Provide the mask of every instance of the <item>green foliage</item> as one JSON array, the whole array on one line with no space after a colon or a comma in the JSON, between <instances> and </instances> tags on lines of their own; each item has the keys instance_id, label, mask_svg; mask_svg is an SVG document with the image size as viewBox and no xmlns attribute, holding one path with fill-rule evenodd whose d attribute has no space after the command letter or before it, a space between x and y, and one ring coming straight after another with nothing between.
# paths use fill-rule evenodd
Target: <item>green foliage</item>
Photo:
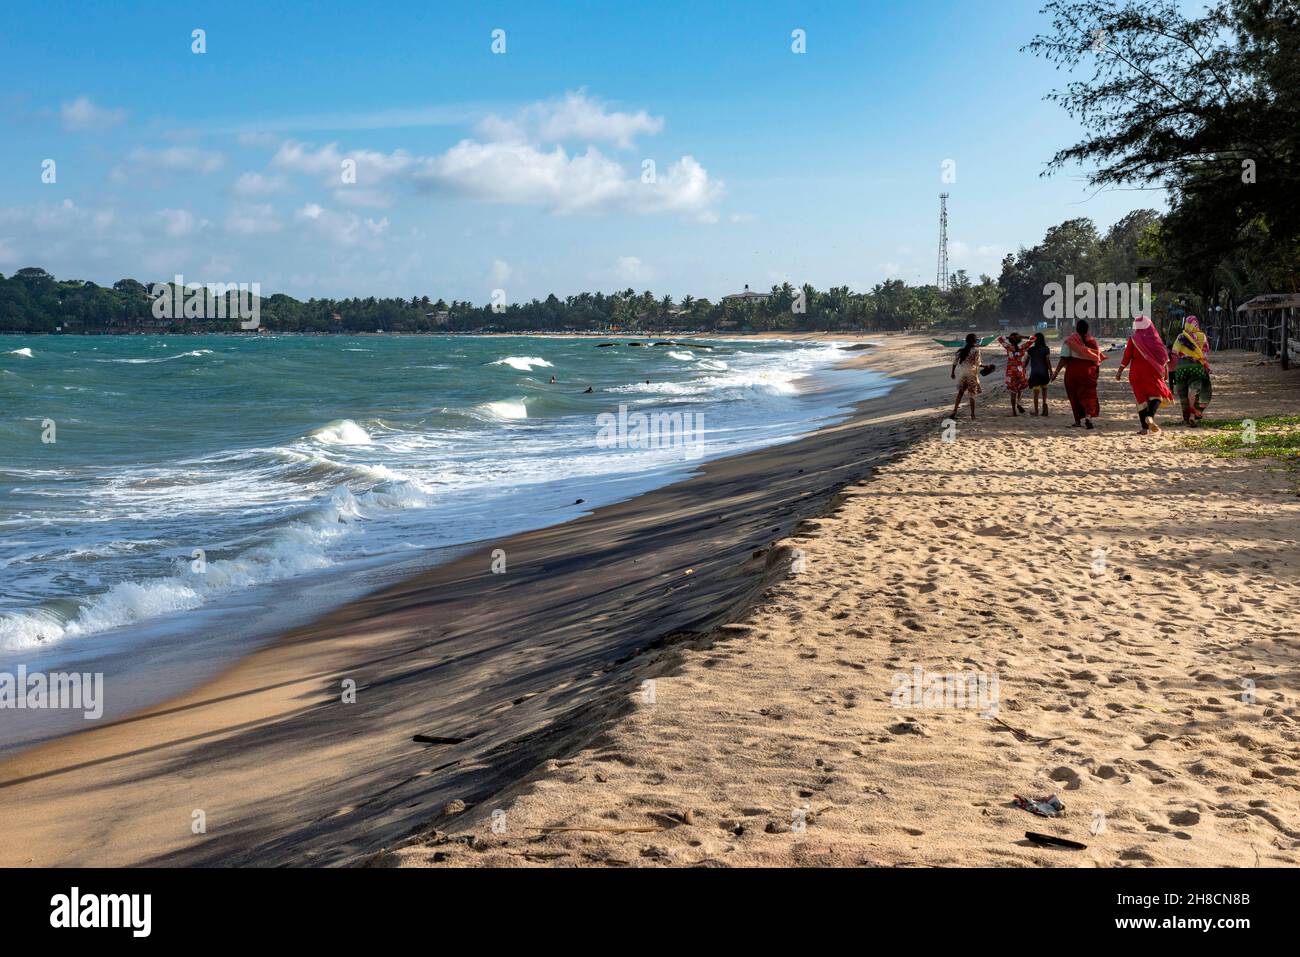
<instances>
[{"instance_id":1,"label":"green foliage","mask_svg":"<svg viewBox=\"0 0 1300 957\"><path fill-rule=\"evenodd\" d=\"M1184 446L1210 452L1221 457L1274 458L1286 460L1294 467L1300 460L1300 416L1293 415L1264 416L1254 420L1254 442L1245 441L1248 434L1245 424L1247 420L1217 419L1206 419L1201 422L1202 433L1184 438Z\"/></svg>"},{"instance_id":2,"label":"green foliage","mask_svg":"<svg viewBox=\"0 0 1300 957\"><path fill-rule=\"evenodd\" d=\"M1214 0L1196 17L1174 0L1051 0L1043 11L1051 16L1051 30L1035 38L1026 48L1079 77L1048 96L1084 125L1084 138L1054 155L1048 173L1077 162L1089 170L1088 181L1100 189L1168 187L1172 195L1171 211L1159 228L1160 259L1154 280L1209 302L1229 297L1237 301L1260 292L1298 289L1300 273L1300 5L1293 0Z\"/></svg>"}]
</instances>

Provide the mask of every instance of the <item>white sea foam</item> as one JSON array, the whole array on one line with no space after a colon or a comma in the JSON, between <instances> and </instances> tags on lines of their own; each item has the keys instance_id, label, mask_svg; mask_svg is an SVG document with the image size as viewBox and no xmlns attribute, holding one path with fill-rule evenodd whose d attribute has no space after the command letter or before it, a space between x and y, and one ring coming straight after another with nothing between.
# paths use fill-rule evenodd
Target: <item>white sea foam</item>
<instances>
[{"instance_id":1,"label":"white sea foam","mask_svg":"<svg viewBox=\"0 0 1300 957\"><path fill-rule=\"evenodd\" d=\"M289 578L333 565L329 546L348 534L352 526L385 512L429 506L431 497L412 482L397 482L355 495L345 486L337 487L327 500L298 519L279 528L270 540L227 558L207 561L201 572L194 570L190 557L176 559L174 575L138 582L120 582L85 602L67 619L48 609L29 609L0 616L0 651L20 651L58 639L88 635L177 612L191 610L232 591Z\"/></svg>"},{"instance_id":2,"label":"white sea foam","mask_svg":"<svg viewBox=\"0 0 1300 957\"><path fill-rule=\"evenodd\" d=\"M526 404L523 399L516 400L500 401L484 403L477 407L481 412L493 418L511 420L525 419L528 417Z\"/></svg>"},{"instance_id":3,"label":"white sea foam","mask_svg":"<svg viewBox=\"0 0 1300 957\"><path fill-rule=\"evenodd\" d=\"M32 358L33 354L31 348L25 347L9 351L9 354Z\"/></svg>"},{"instance_id":4,"label":"white sea foam","mask_svg":"<svg viewBox=\"0 0 1300 957\"><path fill-rule=\"evenodd\" d=\"M310 436L318 442L329 445L342 445L346 446L367 445L372 443L372 438L366 430L350 419L341 419L329 423L313 431Z\"/></svg>"},{"instance_id":5,"label":"white sea foam","mask_svg":"<svg viewBox=\"0 0 1300 957\"><path fill-rule=\"evenodd\" d=\"M677 454L593 454L587 406L552 390L542 397L511 396L507 385L499 401L483 402L482 381L469 401L421 400L409 416L356 401L356 419L335 419L282 445L235 445L168 458L143 456L137 465L100 467L94 485L82 485L80 471L45 483L34 469L21 469L22 494L64 499L49 511L53 524L79 530L64 541L39 536L10 556L4 571L24 574L22 596L50 595L49 601L0 613L0 651L29 647L66 636L85 636L216 602L220 596L418 543L426 547L524 526L545 511L533 502L552 503L559 485L561 499L570 503L570 480L581 479L581 494L593 503L629 485L625 477L607 486L606 476L641 476L682 464ZM599 393L631 392L638 407L701 408L711 420L710 437L722 436L709 456L798 433L804 427L801 408L771 397L801 392L800 379L835 358L836 348L762 351L722 350L727 362L678 347L667 353L676 361L649 376L656 381L614 386L607 377L595 380ZM511 356L494 362L520 372L552 364L533 356ZM50 575L72 575L84 583L77 591L45 587L46 564ZM194 573L188 557L193 546L208 549L206 572ZM210 349L172 355L173 342L161 362L208 354ZM465 370L483 381L479 352ZM133 531L123 534L114 523L129 519ZM501 501L500 490L509 488L512 500ZM102 522L87 541L85 529Z\"/></svg>"},{"instance_id":6,"label":"white sea foam","mask_svg":"<svg viewBox=\"0 0 1300 957\"><path fill-rule=\"evenodd\" d=\"M214 350L206 349L199 349L165 357L151 358L137 358L117 359L95 360L105 362L119 364L150 364L164 362L190 357L200 357L211 354Z\"/></svg>"},{"instance_id":7,"label":"white sea foam","mask_svg":"<svg viewBox=\"0 0 1300 957\"><path fill-rule=\"evenodd\" d=\"M547 368L552 367L552 363L542 358L532 357L511 356L494 361L491 365L507 365L519 371L528 372L535 368Z\"/></svg>"}]
</instances>

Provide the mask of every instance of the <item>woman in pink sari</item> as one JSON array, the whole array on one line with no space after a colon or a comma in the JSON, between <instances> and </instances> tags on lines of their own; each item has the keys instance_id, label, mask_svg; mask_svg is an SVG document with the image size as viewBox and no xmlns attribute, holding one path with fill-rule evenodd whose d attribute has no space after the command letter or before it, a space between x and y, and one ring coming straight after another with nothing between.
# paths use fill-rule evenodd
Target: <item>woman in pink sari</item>
<instances>
[{"instance_id":1,"label":"woman in pink sari","mask_svg":"<svg viewBox=\"0 0 1300 957\"><path fill-rule=\"evenodd\" d=\"M1097 389L1100 363L1107 358L1101 351L1097 340L1089 334L1089 324L1084 320L1079 320L1076 325L1076 331L1066 339L1062 347L1060 360L1053 375L1053 380L1065 369L1065 388L1075 419L1073 425L1077 428L1081 423L1089 430L1094 428L1092 421L1100 413Z\"/></svg>"},{"instance_id":2,"label":"woman in pink sari","mask_svg":"<svg viewBox=\"0 0 1300 957\"><path fill-rule=\"evenodd\" d=\"M1129 381L1137 404L1140 424L1139 434L1157 433L1161 431L1154 418L1156 412L1163 402L1172 401L1173 395L1166 381L1169 353L1149 317L1138 315L1133 321L1133 333L1126 345L1116 379L1121 381L1125 367L1130 369Z\"/></svg>"}]
</instances>

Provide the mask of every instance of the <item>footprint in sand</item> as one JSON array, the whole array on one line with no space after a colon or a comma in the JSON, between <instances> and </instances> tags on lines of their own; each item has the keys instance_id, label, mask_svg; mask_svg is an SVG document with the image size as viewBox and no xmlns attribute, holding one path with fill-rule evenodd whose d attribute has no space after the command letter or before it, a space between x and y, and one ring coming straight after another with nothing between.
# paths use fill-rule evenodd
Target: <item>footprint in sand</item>
<instances>
[{"instance_id":1,"label":"footprint in sand","mask_svg":"<svg viewBox=\"0 0 1300 957\"><path fill-rule=\"evenodd\" d=\"M1066 766L1061 766L1052 771L1049 775L1049 778L1054 781L1064 783L1066 790L1073 790L1079 788L1081 784L1080 778L1077 772L1073 769Z\"/></svg>"}]
</instances>

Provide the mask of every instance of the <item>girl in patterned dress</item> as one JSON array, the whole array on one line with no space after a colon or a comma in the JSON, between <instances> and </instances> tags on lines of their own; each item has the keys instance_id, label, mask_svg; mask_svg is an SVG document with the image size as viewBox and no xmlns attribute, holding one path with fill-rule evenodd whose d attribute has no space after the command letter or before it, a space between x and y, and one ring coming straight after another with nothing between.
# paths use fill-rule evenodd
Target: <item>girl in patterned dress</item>
<instances>
[{"instance_id":1,"label":"girl in patterned dress","mask_svg":"<svg viewBox=\"0 0 1300 957\"><path fill-rule=\"evenodd\" d=\"M1019 333L1012 332L1009 337L999 337L997 341L1004 348L1007 358L1005 373L1005 386L1011 397L1011 416L1028 413L1020 402L1021 393L1030 386L1024 366L1024 362L1030 343L1023 340Z\"/></svg>"},{"instance_id":2,"label":"girl in patterned dress","mask_svg":"<svg viewBox=\"0 0 1300 957\"><path fill-rule=\"evenodd\" d=\"M964 346L956 351L950 376L958 381L958 390L951 418L956 417L964 396L969 398L971 419L975 419L975 397L983 392L980 381L981 364L978 340L975 333L967 334ZM960 367L960 376L957 374Z\"/></svg>"}]
</instances>

